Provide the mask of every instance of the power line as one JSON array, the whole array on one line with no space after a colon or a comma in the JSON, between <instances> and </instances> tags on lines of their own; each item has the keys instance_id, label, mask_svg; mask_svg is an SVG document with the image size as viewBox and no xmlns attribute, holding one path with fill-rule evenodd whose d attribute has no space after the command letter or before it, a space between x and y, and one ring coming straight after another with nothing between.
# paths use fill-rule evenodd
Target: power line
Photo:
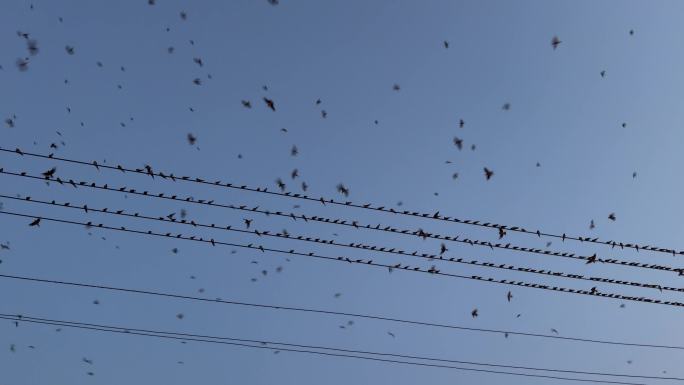
<instances>
[{"instance_id":1,"label":"power line","mask_svg":"<svg viewBox=\"0 0 684 385\"><path fill-rule=\"evenodd\" d=\"M311 345L289 343L259 339L260 340L220 336L213 336L197 334L133 328L69 321L56 320L22 315L0 314L0 316L9 317L16 317L17 322L24 321L33 321L58 322L62 324L104 328L156 334L224 341L230 341L268 345L288 346L289 347L333 351L347 353L390 357L414 360L440 362L499 368L561 373L630 378L636 378L666 380L675 380L684 381L684 378L674 377L635 375L616 373L597 372L562 369L553 369L513 365L488 363L431 357L402 354L369 351Z\"/></svg>"},{"instance_id":2,"label":"power line","mask_svg":"<svg viewBox=\"0 0 684 385\"><path fill-rule=\"evenodd\" d=\"M175 195L167 196L163 193L153 194L146 191L141 192L128 187L114 188L104 184L100 186L93 182L77 181L71 180L65 181L59 178L51 179L30 175L24 172L19 173L9 172L0 167L0 174L8 175L43 181L54 181L61 185L69 185L75 188L83 187L141 196L209 206L255 212L260 212L258 206L253 208L215 203L213 200L196 200L191 197L179 198ZM623 266L673 272L684 275L684 269L662 265L612 259L605 259L595 256L583 256L572 253L566 253L546 251L539 249L528 248L507 244L492 244L486 241L472 240L468 239L458 240L448 236L444 239L466 244L517 251L536 254L588 261L590 258L596 262L618 265ZM318 218L320 223L330 223L329 220L313 216L297 215L290 213L289 217L294 220L301 219L306 221ZM272 213L267 211L260 211L267 215L276 215L283 214L278 211ZM332 224L343 224L341 220L333 220ZM422 236L423 232L417 231L413 235ZM401 233L405 231L389 231L396 233ZM378 230L379 226L373 229Z\"/></svg>"},{"instance_id":3,"label":"power line","mask_svg":"<svg viewBox=\"0 0 684 385\"><path fill-rule=\"evenodd\" d=\"M4 274L0 274L1 278L30 282L81 288L103 290L133 294L146 295L167 298L230 305L276 310L300 312L316 314L340 316L391 322L402 324L476 332L551 339L566 341L621 346L675 350L684 350L684 346L653 344L647 344L573 337L495 329L476 328L450 324L442 324L423 321L409 320L383 316L327 310L276 305L262 304L216 298L199 297L186 295L109 286L38 278Z\"/></svg>"},{"instance_id":4,"label":"power line","mask_svg":"<svg viewBox=\"0 0 684 385\"><path fill-rule=\"evenodd\" d=\"M433 268L427 269L418 267L404 266L400 268L390 265L377 263L372 260L356 259L341 256L333 257L319 255L312 252L307 253L294 251L294 249L286 250L267 248L261 245L247 244L248 245L217 241L212 238L208 239L194 236L184 236L180 233L175 235L171 233L156 233L150 230L146 231L129 229L122 226L118 228L90 222L81 222L17 213L6 211L0 211L0 214L35 219L39 218L43 220L64 224L69 224L150 236L162 237L172 239L176 239L206 243L214 246L218 245L244 248L266 252L274 252L320 259L385 268L394 268L400 271L408 271L470 280L514 286L525 287L551 291L630 301L680 307L684 307L684 303L673 301L665 301L644 297L637 297L611 293L605 293L595 290L589 291L527 282L523 281L488 278L474 275L468 276L442 272Z\"/></svg>"},{"instance_id":5,"label":"power line","mask_svg":"<svg viewBox=\"0 0 684 385\"><path fill-rule=\"evenodd\" d=\"M478 220L461 219L440 215L438 211L432 214L427 213L413 212L407 210L399 211L381 206L370 204L360 204L349 201L340 202L327 198L315 198L302 194L295 193L270 191L266 188L260 187L250 187L246 185L238 185L219 181L209 182L199 178L186 176L176 177L172 173L167 174L140 169L130 169L118 165L117 167L99 164L95 161L88 162L54 156L53 154L47 155L25 152L19 149L11 150L0 147L0 151L24 156L28 156L96 167L101 168L152 176L156 176L174 181L181 181L208 185L286 197L342 206L358 208L414 217L450 222L482 227L498 229L540 236L606 245L614 247L628 248L638 250L645 250L662 253L684 255L684 251L677 251L673 249L647 245L641 246L635 243L630 243L611 241L605 241L598 238L562 235L528 230L519 226L502 225Z\"/></svg>"},{"instance_id":6,"label":"power line","mask_svg":"<svg viewBox=\"0 0 684 385\"><path fill-rule=\"evenodd\" d=\"M635 287L654 289L684 293L684 288L678 288L638 282L599 277L586 277L581 275L563 272L556 272L551 270L527 268L506 264L496 264L488 262L483 262L472 259L470 260L427 253L409 252L392 248L357 243L343 244L332 240L279 233L271 233L267 231L234 229L230 226L218 226L214 224L209 225L192 221L170 219L162 217L151 217L137 213L133 214L126 213L120 210L99 209L85 205L73 205L69 203L59 203L54 200L50 201L37 200L30 197L21 198L0 194L0 198L10 199L24 202L41 204L85 211L86 213L95 212L132 218L156 221L233 232L291 240L309 242L329 246L327 245L398 255L415 258L420 258L432 261L438 261L468 265L486 268L497 269L550 276L562 278L605 283Z\"/></svg>"},{"instance_id":7,"label":"power line","mask_svg":"<svg viewBox=\"0 0 684 385\"><path fill-rule=\"evenodd\" d=\"M402 358L409 358L409 356L358 351L324 347L318 347L280 343L271 341L259 341L218 337L211 337L179 333L173 333L95 324L26 317L19 315L0 314L0 318L12 321L66 327L84 330L153 337L176 340L202 342L244 347L265 349L270 350L314 354L335 357L355 358L380 362L394 363L429 367L444 368L494 374L499 374L550 379L597 383L603 383L633 385L643 385L619 381L596 379L572 378L526 373L499 371L484 369L460 367L448 365L380 358L357 355L359 354L389 356L398 356ZM680 380L679 378L672 378L602 373L558 370L557 372L604 376L651 379ZM411 358L422 360L434 360L427 358ZM474 363L460 362L464 364L479 365ZM536 368L527 370L546 370ZM515 369L524 369L520 366ZM324 351L310 350L316 349Z\"/></svg>"}]
</instances>

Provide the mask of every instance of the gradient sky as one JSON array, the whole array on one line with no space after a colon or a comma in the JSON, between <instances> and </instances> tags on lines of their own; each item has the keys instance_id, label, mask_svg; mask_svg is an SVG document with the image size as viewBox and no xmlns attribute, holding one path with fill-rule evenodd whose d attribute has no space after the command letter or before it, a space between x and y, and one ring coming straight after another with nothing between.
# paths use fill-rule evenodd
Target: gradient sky
<instances>
[{"instance_id":1,"label":"gradient sky","mask_svg":"<svg viewBox=\"0 0 684 385\"><path fill-rule=\"evenodd\" d=\"M681 248L681 178L684 108L683 3L672 1L316 1L282 0L276 7L263 0L210 1L166 0L82 1L8 0L0 3L0 118L16 116L14 128L0 127L0 147L48 154L54 141L58 156L141 168L145 163L163 171L276 189L275 180L280 177L296 193L303 179L313 195L340 198L335 186L342 182L351 189L350 200L423 211L564 233ZM9 243L12 249L0 251L2 273L265 303L364 313L468 326L548 333L552 327L565 336L682 345L681 309L621 301L514 287L512 303L506 301L507 286L401 272L244 250L111 232L45 222L38 228L28 228L29 218L0 217L0 243ZM434 329L359 319L343 330L348 318L282 312L0 280L0 312L126 326L528 366L637 374L684 376L683 352L585 344ZM550 381L292 354L70 330L0 322L0 383L11 385L158 383L171 384L350 384L354 383L431 384L546 384ZM185 209L192 220L241 227L243 218L253 218L255 228L437 253L440 242L281 219L108 192L78 189L2 175L0 193L162 216ZM451 234L495 241L497 231L375 213L205 186L177 183L0 153L0 168L38 173L57 165L57 176L238 204ZM334 256L342 254L388 263L414 260L344 249L127 219L0 199L4 210L159 231L183 232L238 243L258 243ZM449 244L450 256L678 286L683 281L672 274ZM549 249L682 266L680 258L552 240ZM524 280L589 290L593 283L442 263L441 271ZM29 71L19 72L14 61L29 55L19 30L38 41L39 53L30 58ZM601 284L599 290L682 300L681 296ZM511 234L506 241L530 247L546 248L547 239ZM267 110L261 97L273 98L277 111ZM462 152L453 145L454 135L465 140ZM549 43L555 34L563 41L555 51ZM493 169L495 177L485 182L483 167ZM302 178L293 182L288 175L296 167ZM185 140L189 132L198 138L194 147ZM293 144L300 150L297 158L289 155ZM203 68L192 61L201 56Z\"/></svg>"}]
</instances>

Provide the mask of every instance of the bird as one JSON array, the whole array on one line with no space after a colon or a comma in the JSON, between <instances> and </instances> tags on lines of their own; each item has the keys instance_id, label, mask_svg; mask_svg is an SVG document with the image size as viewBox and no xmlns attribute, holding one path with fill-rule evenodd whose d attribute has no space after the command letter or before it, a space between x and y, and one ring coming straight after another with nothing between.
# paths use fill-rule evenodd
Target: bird
<instances>
[{"instance_id":1,"label":"bird","mask_svg":"<svg viewBox=\"0 0 684 385\"><path fill-rule=\"evenodd\" d=\"M449 42L445 40L444 39L443 44L445 49L448 49L449 47Z\"/></svg>"},{"instance_id":2,"label":"bird","mask_svg":"<svg viewBox=\"0 0 684 385\"><path fill-rule=\"evenodd\" d=\"M302 190L305 192L308 190L308 185L307 183L303 181L301 185Z\"/></svg>"},{"instance_id":3,"label":"bird","mask_svg":"<svg viewBox=\"0 0 684 385\"><path fill-rule=\"evenodd\" d=\"M602 70L600 73L600 75L603 79L604 78L606 74L606 70Z\"/></svg>"},{"instance_id":4,"label":"bird","mask_svg":"<svg viewBox=\"0 0 684 385\"><path fill-rule=\"evenodd\" d=\"M54 167L46 171L41 174L45 179L49 179L53 177L56 171L56 167Z\"/></svg>"},{"instance_id":5,"label":"bird","mask_svg":"<svg viewBox=\"0 0 684 385\"><path fill-rule=\"evenodd\" d=\"M559 333L556 329L552 328L550 329L551 331L552 332L558 335Z\"/></svg>"},{"instance_id":6,"label":"bird","mask_svg":"<svg viewBox=\"0 0 684 385\"><path fill-rule=\"evenodd\" d=\"M635 170L632 174L632 177L635 178L636 178L637 174L637 173Z\"/></svg>"},{"instance_id":7,"label":"bird","mask_svg":"<svg viewBox=\"0 0 684 385\"><path fill-rule=\"evenodd\" d=\"M295 179L299 176L298 169L295 168L291 173L291 179Z\"/></svg>"},{"instance_id":8,"label":"bird","mask_svg":"<svg viewBox=\"0 0 684 385\"><path fill-rule=\"evenodd\" d=\"M28 70L29 68L29 59L27 58L18 58L15 63L17 67L20 72L24 72Z\"/></svg>"},{"instance_id":9,"label":"bird","mask_svg":"<svg viewBox=\"0 0 684 385\"><path fill-rule=\"evenodd\" d=\"M251 110L251 102L247 100L241 100L242 105L246 108L250 108Z\"/></svg>"},{"instance_id":10,"label":"bird","mask_svg":"<svg viewBox=\"0 0 684 385\"><path fill-rule=\"evenodd\" d=\"M180 14L180 18L183 20L187 20L187 13L183 11L181 11Z\"/></svg>"},{"instance_id":11,"label":"bird","mask_svg":"<svg viewBox=\"0 0 684 385\"><path fill-rule=\"evenodd\" d=\"M393 90L395 91L399 91L400 89L400 85L395 83L393 86Z\"/></svg>"},{"instance_id":12,"label":"bird","mask_svg":"<svg viewBox=\"0 0 684 385\"><path fill-rule=\"evenodd\" d=\"M36 218L28 225L31 227L39 227L40 225L41 218Z\"/></svg>"},{"instance_id":13,"label":"bird","mask_svg":"<svg viewBox=\"0 0 684 385\"><path fill-rule=\"evenodd\" d=\"M299 151L296 145L293 145L290 152L290 155L293 156L293 157L298 155Z\"/></svg>"},{"instance_id":14,"label":"bird","mask_svg":"<svg viewBox=\"0 0 684 385\"><path fill-rule=\"evenodd\" d=\"M284 192L286 188L286 184L282 181L283 180L279 178L276 180L276 184L281 191Z\"/></svg>"},{"instance_id":15,"label":"bird","mask_svg":"<svg viewBox=\"0 0 684 385\"><path fill-rule=\"evenodd\" d=\"M460 119L459 122L459 128L464 128L465 123L463 119Z\"/></svg>"},{"instance_id":16,"label":"bird","mask_svg":"<svg viewBox=\"0 0 684 385\"><path fill-rule=\"evenodd\" d=\"M177 319L182 320L184 318L184 314L182 313L178 313L176 316Z\"/></svg>"},{"instance_id":17,"label":"bird","mask_svg":"<svg viewBox=\"0 0 684 385\"><path fill-rule=\"evenodd\" d=\"M323 119L327 118L327 112L325 110L321 110L321 114L322 118L325 118Z\"/></svg>"},{"instance_id":18,"label":"bird","mask_svg":"<svg viewBox=\"0 0 684 385\"><path fill-rule=\"evenodd\" d=\"M66 45L65 48L66 53L69 55L74 55L75 53L75 48L72 46Z\"/></svg>"},{"instance_id":19,"label":"bird","mask_svg":"<svg viewBox=\"0 0 684 385\"><path fill-rule=\"evenodd\" d=\"M263 97L263 99L269 109L270 108L272 111L276 111L275 105L273 100L269 99L270 98Z\"/></svg>"},{"instance_id":20,"label":"bird","mask_svg":"<svg viewBox=\"0 0 684 385\"><path fill-rule=\"evenodd\" d=\"M629 35L632 36L634 35L634 30L632 29L629 30Z\"/></svg>"},{"instance_id":21,"label":"bird","mask_svg":"<svg viewBox=\"0 0 684 385\"><path fill-rule=\"evenodd\" d=\"M462 150L463 144L463 140L457 137L454 137L453 140L454 145L460 150Z\"/></svg>"},{"instance_id":22,"label":"bird","mask_svg":"<svg viewBox=\"0 0 684 385\"><path fill-rule=\"evenodd\" d=\"M253 220L251 219L243 219L244 222L247 229L249 229Z\"/></svg>"},{"instance_id":23,"label":"bird","mask_svg":"<svg viewBox=\"0 0 684 385\"><path fill-rule=\"evenodd\" d=\"M344 184L340 183L336 186L338 192L346 197L348 197L350 193L349 189L344 185Z\"/></svg>"},{"instance_id":24,"label":"bird","mask_svg":"<svg viewBox=\"0 0 684 385\"><path fill-rule=\"evenodd\" d=\"M615 213L610 213L608 217L608 219L612 221L616 221L616 217Z\"/></svg>"},{"instance_id":25,"label":"bird","mask_svg":"<svg viewBox=\"0 0 684 385\"><path fill-rule=\"evenodd\" d=\"M93 363L93 361L89 359L84 357L83 359L82 357L82 361L85 363L92 365Z\"/></svg>"},{"instance_id":26,"label":"bird","mask_svg":"<svg viewBox=\"0 0 684 385\"><path fill-rule=\"evenodd\" d=\"M508 303L509 302L511 302L511 300L513 297L512 293L510 292L512 291L508 291L507 296Z\"/></svg>"},{"instance_id":27,"label":"bird","mask_svg":"<svg viewBox=\"0 0 684 385\"><path fill-rule=\"evenodd\" d=\"M498 229L498 233L499 239L501 239L506 235L506 231L502 228L504 227L499 227Z\"/></svg>"},{"instance_id":28,"label":"bird","mask_svg":"<svg viewBox=\"0 0 684 385\"><path fill-rule=\"evenodd\" d=\"M551 44L554 50L563 42L556 36L554 36L551 41Z\"/></svg>"},{"instance_id":29,"label":"bird","mask_svg":"<svg viewBox=\"0 0 684 385\"><path fill-rule=\"evenodd\" d=\"M13 128L15 127L15 123L13 119L11 118L6 118L5 121L4 121L8 128Z\"/></svg>"},{"instance_id":30,"label":"bird","mask_svg":"<svg viewBox=\"0 0 684 385\"><path fill-rule=\"evenodd\" d=\"M491 178L494 174L494 172L486 167L484 167L484 171L486 179L486 180L490 180Z\"/></svg>"},{"instance_id":31,"label":"bird","mask_svg":"<svg viewBox=\"0 0 684 385\"><path fill-rule=\"evenodd\" d=\"M589 227L590 229L594 229L595 228L595 224L593 218L590 222L590 226Z\"/></svg>"},{"instance_id":32,"label":"bird","mask_svg":"<svg viewBox=\"0 0 684 385\"><path fill-rule=\"evenodd\" d=\"M626 122L623 122L621 125L622 128L626 128L627 124Z\"/></svg>"},{"instance_id":33,"label":"bird","mask_svg":"<svg viewBox=\"0 0 684 385\"><path fill-rule=\"evenodd\" d=\"M476 308L472 310L471 313L472 318L474 318L478 317L479 313L478 315L478 309Z\"/></svg>"},{"instance_id":34,"label":"bird","mask_svg":"<svg viewBox=\"0 0 684 385\"><path fill-rule=\"evenodd\" d=\"M586 264L596 263L597 259L597 256L595 252L593 255L587 258L587 260Z\"/></svg>"},{"instance_id":35,"label":"bird","mask_svg":"<svg viewBox=\"0 0 684 385\"><path fill-rule=\"evenodd\" d=\"M387 334L393 338L396 338L395 334L389 331L387 331Z\"/></svg>"},{"instance_id":36,"label":"bird","mask_svg":"<svg viewBox=\"0 0 684 385\"><path fill-rule=\"evenodd\" d=\"M30 55L33 56L37 55L39 51L38 44L38 42L34 39L28 39L27 42L27 51L28 49Z\"/></svg>"},{"instance_id":37,"label":"bird","mask_svg":"<svg viewBox=\"0 0 684 385\"><path fill-rule=\"evenodd\" d=\"M511 106L510 103L504 103L502 107L503 110L506 111L510 110Z\"/></svg>"},{"instance_id":38,"label":"bird","mask_svg":"<svg viewBox=\"0 0 684 385\"><path fill-rule=\"evenodd\" d=\"M190 145L195 145L196 141L197 141L197 137L195 137L192 133L188 133L187 136L187 140Z\"/></svg>"},{"instance_id":39,"label":"bird","mask_svg":"<svg viewBox=\"0 0 684 385\"><path fill-rule=\"evenodd\" d=\"M275 6L279 4L279 0L267 0L269 1L267 2L273 6Z\"/></svg>"},{"instance_id":40,"label":"bird","mask_svg":"<svg viewBox=\"0 0 684 385\"><path fill-rule=\"evenodd\" d=\"M196 58L193 58L193 62L197 64L201 67L203 67L204 64L202 59L198 57L194 57Z\"/></svg>"},{"instance_id":41,"label":"bird","mask_svg":"<svg viewBox=\"0 0 684 385\"><path fill-rule=\"evenodd\" d=\"M441 243L440 250L440 255L443 255L447 250L448 252L448 250L445 244L443 243Z\"/></svg>"}]
</instances>

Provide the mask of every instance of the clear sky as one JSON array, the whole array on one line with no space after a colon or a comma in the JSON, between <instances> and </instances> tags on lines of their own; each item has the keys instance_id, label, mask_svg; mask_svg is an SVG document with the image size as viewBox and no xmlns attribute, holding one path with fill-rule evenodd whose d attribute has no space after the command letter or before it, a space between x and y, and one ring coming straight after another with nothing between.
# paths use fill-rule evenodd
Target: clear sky
<instances>
[{"instance_id":1,"label":"clear sky","mask_svg":"<svg viewBox=\"0 0 684 385\"><path fill-rule=\"evenodd\" d=\"M265 0L205 1L158 0L86 1L7 0L0 3L0 118L14 121L0 127L0 147L135 167L151 164L156 170L275 189L278 177L295 193L305 180L312 195L339 198L338 182L350 188L349 200L475 219L564 233L681 248L681 177L684 112L683 3L674 1L282 1L274 7ZM11 247L0 251L0 273L264 303L373 314L425 321L549 334L553 327L563 336L683 345L681 309L513 287L510 304L505 286L266 253L90 229L44 221L40 227L28 227L31 218L0 217L0 242ZM435 329L359 319L311 315L0 280L0 312L86 322L517 365L638 374L684 376L684 352L596 345ZM354 383L431 384L546 384L545 380L406 366L116 335L22 324L17 328L10 321L0 323L0 383L11 385L159 383L169 384L350 384ZM0 175L0 193L162 216L185 209L190 220L242 227L244 218L253 219L253 228L438 253L440 242L153 199ZM0 168L36 174L55 166L57 176L207 200L396 226L495 241L496 231L211 187L179 183L0 153ZM416 259L125 218L1 199L5 211L216 238L225 242L256 243L332 256L345 255L385 263L415 263ZM672 274L449 243L447 256L679 286L683 280ZM682 258L511 234L504 241L530 247L588 254L684 267ZM538 282L588 290L592 283L439 262L441 271ZM598 290L681 300L681 294L603 284ZM19 30L37 41L39 52L32 57ZM29 57L28 71L19 71L14 62ZM275 101L275 112L265 107L264 96ZM556 50L550 46L554 35L562 41ZM198 139L193 147L187 143L188 132ZM453 137L463 139L464 149L455 147ZM487 182L482 168L495 171Z\"/></svg>"}]
</instances>

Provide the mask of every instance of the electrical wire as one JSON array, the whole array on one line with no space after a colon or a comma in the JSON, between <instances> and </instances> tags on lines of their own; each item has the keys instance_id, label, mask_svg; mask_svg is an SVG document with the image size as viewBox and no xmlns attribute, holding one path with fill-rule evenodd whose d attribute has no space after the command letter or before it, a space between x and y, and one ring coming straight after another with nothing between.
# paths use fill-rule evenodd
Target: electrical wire
<instances>
[{"instance_id":1,"label":"electrical wire","mask_svg":"<svg viewBox=\"0 0 684 385\"><path fill-rule=\"evenodd\" d=\"M332 240L279 233L272 233L268 231L255 229L251 230L236 229L231 226L218 226L214 224L209 225L193 221L171 219L162 217L151 217L137 213L133 214L126 213L122 210L99 209L86 205L73 205L69 202L59 203L55 201L45 201L34 199L30 197L22 198L0 194L0 198L8 199L31 203L41 204L84 211L85 213L94 212L110 215L122 216L132 218L177 224L232 232L290 240L309 242L327 246L329 245L404 256L405 257L420 258L432 261L438 261L468 265L494 269L499 269L524 273L544 275L562 278L605 283L635 287L654 289L662 291L684 292L684 288L678 288L660 285L614 279L612 278L594 277L542 269L536 269L505 264L496 264L489 262L483 262L472 259L449 257L429 253L409 252L392 248L358 243L343 244Z\"/></svg>"},{"instance_id":2,"label":"electrical wire","mask_svg":"<svg viewBox=\"0 0 684 385\"><path fill-rule=\"evenodd\" d=\"M127 167L102 165L94 161L88 162L54 156L53 154L48 155L25 152L19 149L11 150L0 147L0 152L4 152L24 156L28 156L96 167L98 171L101 168L152 176L158 176L164 179L170 179L174 181L181 181L208 185L285 197L320 202L324 204L329 204L377 211L395 214L463 224L497 229L553 238L600 244L611 246L638 250L646 250L660 253L684 255L684 251L678 251L674 249L647 245L640 246L636 243L617 242L611 240L605 241L598 238L562 235L538 231L531 231L519 226L502 225L478 220L461 219L440 215L438 211L432 214L408 211L408 210L399 211L372 204L360 204L349 201L343 202L321 197L315 198L296 193L270 191L263 187L250 187L246 185L239 185L220 181L210 182L200 178L186 176L176 177L171 173L167 174L139 169L132 169Z\"/></svg>"},{"instance_id":3,"label":"electrical wire","mask_svg":"<svg viewBox=\"0 0 684 385\"><path fill-rule=\"evenodd\" d=\"M194 236L184 236L180 233L175 235L171 233L157 233L150 230L145 231L129 229L122 226L118 228L90 222L80 222L18 213L0 210L0 214L28 218L45 220L58 223L84 226L88 228L96 228L150 236L199 242L210 244L214 246L218 245L244 248L266 252L272 252L340 262L352 264L359 264L376 267L415 272L476 281L515 286L532 288L551 291L591 296L678 307L684 307L684 303L673 301L666 301L644 297L637 297L611 293L604 293L595 289L591 291L539 284L522 281L490 278L475 275L467 276L442 272L433 267L428 269L406 265L401 267L373 262L373 260L353 259L344 256L334 257L319 255L312 252L307 253L294 251L294 249L286 250L267 248L261 245L247 244L240 244L217 241L212 238L208 239Z\"/></svg>"}]
</instances>

